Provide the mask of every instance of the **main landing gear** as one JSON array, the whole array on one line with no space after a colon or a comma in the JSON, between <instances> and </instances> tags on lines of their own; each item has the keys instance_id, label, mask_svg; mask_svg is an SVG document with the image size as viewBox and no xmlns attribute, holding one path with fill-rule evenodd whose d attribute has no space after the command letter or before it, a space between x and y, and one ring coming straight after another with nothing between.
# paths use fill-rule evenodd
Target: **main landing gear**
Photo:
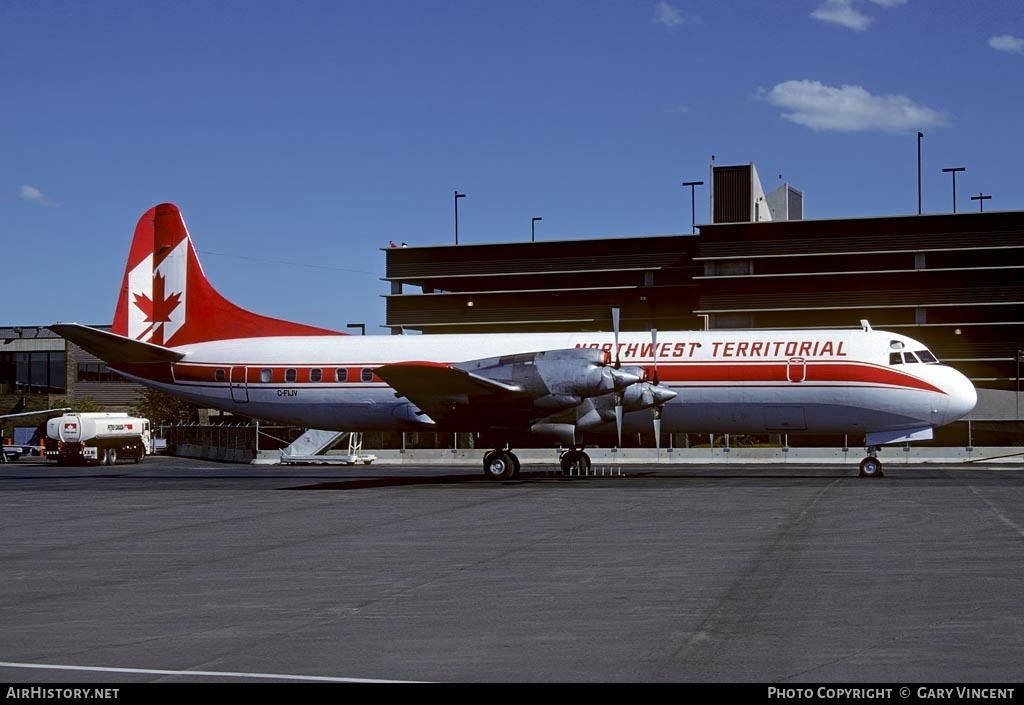
<instances>
[{"instance_id":1,"label":"main landing gear","mask_svg":"<svg viewBox=\"0 0 1024 705\"><path fill-rule=\"evenodd\" d=\"M590 469L592 464L589 455L580 447L567 450L560 457L560 465L563 475L582 475L587 473Z\"/></svg>"},{"instance_id":2,"label":"main landing gear","mask_svg":"<svg viewBox=\"0 0 1024 705\"><path fill-rule=\"evenodd\" d=\"M868 456L861 461L859 477L884 477L881 461L876 457L881 447L877 446L868 446L866 449Z\"/></svg>"},{"instance_id":3,"label":"main landing gear","mask_svg":"<svg viewBox=\"0 0 1024 705\"><path fill-rule=\"evenodd\" d=\"M505 480L514 478L519 474L520 468L520 462L517 456L508 449L496 449L485 454L483 460L483 466L484 474L488 479L499 480Z\"/></svg>"},{"instance_id":4,"label":"main landing gear","mask_svg":"<svg viewBox=\"0 0 1024 705\"><path fill-rule=\"evenodd\" d=\"M485 454L483 460L483 470L486 478L494 480L510 480L518 476L520 471L520 462L516 454L507 448L491 450ZM563 475L585 475L590 469L592 464L589 456L580 446L563 452L559 461Z\"/></svg>"}]
</instances>

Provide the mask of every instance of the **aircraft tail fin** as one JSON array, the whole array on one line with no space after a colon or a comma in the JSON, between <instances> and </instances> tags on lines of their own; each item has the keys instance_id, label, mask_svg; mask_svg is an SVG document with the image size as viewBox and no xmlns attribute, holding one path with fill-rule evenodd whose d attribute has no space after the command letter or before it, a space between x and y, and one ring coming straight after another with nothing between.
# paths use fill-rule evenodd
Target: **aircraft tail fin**
<instances>
[{"instance_id":1,"label":"aircraft tail fin","mask_svg":"<svg viewBox=\"0 0 1024 705\"><path fill-rule=\"evenodd\" d=\"M341 335L338 332L260 315L239 307L222 296L207 280L180 212L174 204L166 203L151 208L140 219L136 227L113 321L113 333L146 343L168 347L218 340L275 336L316 335Z\"/></svg>"}]
</instances>

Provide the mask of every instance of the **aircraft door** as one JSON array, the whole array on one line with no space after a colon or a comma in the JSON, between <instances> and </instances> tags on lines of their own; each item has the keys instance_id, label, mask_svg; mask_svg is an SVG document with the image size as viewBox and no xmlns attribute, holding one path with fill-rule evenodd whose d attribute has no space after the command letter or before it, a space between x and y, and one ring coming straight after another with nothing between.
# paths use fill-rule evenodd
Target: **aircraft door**
<instances>
[{"instance_id":1,"label":"aircraft door","mask_svg":"<svg viewBox=\"0 0 1024 705\"><path fill-rule=\"evenodd\" d=\"M229 385L230 387L232 400L236 402L243 403L249 402L246 373L247 367L235 366L230 369Z\"/></svg>"}]
</instances>

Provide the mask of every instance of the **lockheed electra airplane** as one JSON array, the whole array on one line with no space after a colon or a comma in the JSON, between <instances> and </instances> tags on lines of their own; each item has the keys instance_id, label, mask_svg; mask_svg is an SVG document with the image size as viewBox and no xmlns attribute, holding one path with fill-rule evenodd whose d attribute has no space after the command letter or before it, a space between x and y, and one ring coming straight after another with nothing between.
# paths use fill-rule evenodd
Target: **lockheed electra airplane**
<instances>
[{"instance_id":1,"label":"lockheed electra airplane","mask_svg":"<svg viewBox=\"0 0 1024 705\"><path fill-rule=\"evenodd\" d=\"M97 356L126 377L197 404L257 418L331 431L477 431L496 441L483 458L484 475L498 480L515 476L520 464L506 439L524 430L557 438L568 448L560 458L564 471L590 466L581 441L586 432L641 432L653 428L658 443L662 432L723 433L863 433L868 455L861 464L861 475L880 475L882 468L876 454L882 444L931 439L933 429L966 416L976 404L976 390L965 376L938 361L923 344L903 335L874 330L864 321L859 329L815 330L738 330L619 333L618 310L612 309L610 332L391 336L356 336L255 314L228 301L207 281L178 207L163 203L144 213L135 231L111 332L76 324L54 324L52 330Z\"/></svg>"}]
</instances>

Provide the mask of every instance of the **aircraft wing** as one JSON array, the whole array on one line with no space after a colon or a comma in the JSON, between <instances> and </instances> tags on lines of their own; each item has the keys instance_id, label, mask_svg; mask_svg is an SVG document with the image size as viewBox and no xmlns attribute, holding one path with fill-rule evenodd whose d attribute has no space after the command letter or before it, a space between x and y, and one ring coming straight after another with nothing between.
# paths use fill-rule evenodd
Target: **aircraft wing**
<instances>
[{"instance_id":1,"label":"aircraft wing","mask_svg":"<svg viewBox=\"0 0 1024 705\"><path fill-rule=\"evenodd\" d=\"M407 398L438 424L469 428L477 424L465 425L480 415L488 417L492 423L499 418L504 422L499 425L517 425L527 422L530 414L530 396L514 385L488 378L447 364L430 362L404 362L378 367L373 371L400 395Z\"/></svg>"},{"instance_id":2,"label":"aircraft wing","mask_svg":"<svg viewBox=\"0 0 1024 705\"><path fill-rule=\"evenodd\" d=\"M115 368L176 362L183 358L184 354L156 345L143 342L83 325L71 323L50 325L49 329L106 362L108 366Z\"/></svg>"},{"instance_id":3,"label":"aircraft wing","mask_svg":"<svg viewBox=\"0 0 1024 705\"><path fill-rule=\"evenodd\" d=\"M375 373L437 423L467 431L506 428L528 430L535 424L581 407L587 399L622 391L642 378L634 371L612 367L607 353L596 349L578 348L527 353L453 363L419 362L401 362L376 368Z\"/></svg>"}]
</instances>

